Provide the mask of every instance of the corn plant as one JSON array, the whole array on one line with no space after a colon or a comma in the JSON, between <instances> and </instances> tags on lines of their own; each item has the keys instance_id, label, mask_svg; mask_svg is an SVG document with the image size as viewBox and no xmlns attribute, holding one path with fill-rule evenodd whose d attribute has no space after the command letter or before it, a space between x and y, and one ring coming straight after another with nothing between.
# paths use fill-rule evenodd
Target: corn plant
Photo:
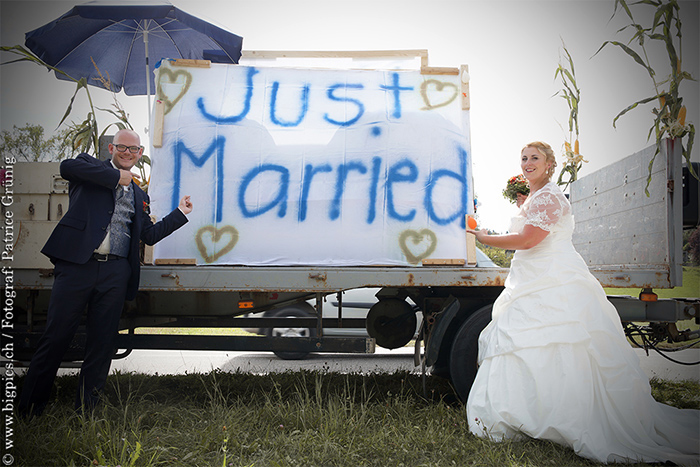
<instances>
[{"instance_id":1,"label":"corn plant","mask_svg":"<svg viewBox=\"0 0 700 467\"><path fill-rule=\"evenodd\" d=\"M558 178L558 185L564 185L565 190L571 182L577 180L578 171L581 169L583 163L587 162L579 152L579 125L578 118L579 114L580 90L577 85L574 64L573 60L565 45L563 45L563 50L566 55L566 66L560 63L556 69L554 79L561 78L562 88L557 94L566 100L569 108L568 130L569 132L568 139L564 144L565 149L564 154L565 161ZM564 180L564 175L568 176L568 180Z\"/></svg>"},{"instance_id":2,"label":"corn plant","mask_svg":"<svg viewBox=\"0 0 700 467\"><path fill-rule=\"evenodd\" d=\"M60 127L66 120L71 113L75 99L79 92L84 89L87 97L90 109L84 121L79 124L73 124L69 130L69 137L71 140L71 147L74 151L79 149L86 152L91 149L98 155L99 143L98 128L91 96L88 87L86 78L75 79L64 72L46 63L35 55L30 51L19 45L14 46L4 46L0 47L0 51L12 53L19 56L21 58L7 62L2 63L2 65L19 62L27 61L39 65L64 76L76 84L76 88L65 112L57 127Z\"/></svg>"},{"instance_id":3,"label":"corn plant","mask_svg":"<svg viewBox=\"0 0 700 467\"><path fill-rule=\"evenodd\" d=\"M690 159L695 133L695 126L685 120L687 111L678 92L682 81L686 79L694 80L690 74L682 70L682 34L681 30L680 7L677 0L640 0L631 5L645 5L655 8L652 24L649 28L636 22L627 0L615 0L613 17L620 11L624 11L630 21L628 25L617 31L619 33L627 29L633 29L633 35L627 44L617 41L605 41L596 54L609 44L620 48L637 63L645 69L653 84L655 94L640 100L623 109L613 120L613 128L621 116L640 105L658 101L658 106L651 109L655 117L647 137L648 141L654 133L656 141L655 152L649 164L649 172L645 193L649 196L648 187L651 180L652 167L656 156L660 153L662 142L665 138L678 138L681 142L683 156L693 176L698 177L690 163ZM668 54L670 74L662 80L651 65L647 51L647 45L652 41L662 41ZM682 144L685 137L686 143Z\"/></svg>"},{"instance_id":4,"label":"corn plant","mask_svg":"<svg viewBox=\"0 0 700 467\"><path fill-rule=\"evenodd\" d=\"M66 77L77 85L65 112L57 127L61 127L72 112L75 100L79 92L84 89L89 105L89 110L84 120L80 122L72 122L67 126L66 140L70 145L72 152L92 152L96 157L99 153L99 141L113 125L118 129L134 129L129 121L128 116L113 92L109 75L104 76L91 58L92 63L99 75L98 81L102 87L112 93L113 99L112 109L94 107L86 78L75 79L61 70L49 65L25 48L19 45L13 46L1 46L0 50L18 55L20 58L0 64L1 65L25 61L37 64ZM150 166L151 162L147 155L143 155L136 164L136 168L139 169L142 182L141 187L147 191L147 179L146 166ZM96 117L96 110L107 112L117 119L108 125L100 133Z\"/></svg>"},{"instance_id":5,"label":"corn plant","mask_svg":"<svg viewBox=\"0 0 700 467\"><path fill-rule=\"evenodd\" d=\"M0 51L9 52L19 56L18 59L3 63L0 65L26 61L42 66L63 76L76 84L76 88L65 112L57 127L63 124L72 112L75 100L79 92L84 89L90 109L85 119L81 123L72 122L68 129L68 136L73 151L89 152L93 151L96 156L99 151L99 138L104 135L109 128L114 125L121 129L127 128L134 129L128 121L127 115L114 96L115 104L115 110L97 108L97 110L106 111L116 117L117 121L106 126L103 131L99 133L95 109L86 78L76 79L59 69L49 65L25 48L19 45L13 46L1 46ZM106 78L100 73L98 80L107 90L111 89L108 75ZM93 65L97 68L93 60Z\"/></svg>"}]
</instances>

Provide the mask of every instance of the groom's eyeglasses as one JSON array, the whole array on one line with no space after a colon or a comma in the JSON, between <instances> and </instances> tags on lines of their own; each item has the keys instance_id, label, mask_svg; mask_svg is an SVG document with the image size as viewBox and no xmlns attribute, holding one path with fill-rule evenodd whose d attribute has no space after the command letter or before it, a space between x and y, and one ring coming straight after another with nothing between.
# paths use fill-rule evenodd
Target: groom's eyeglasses
<instances>
[{"instance_id":1,"label":"groom's eyeglasses","mask_svg":"<svg viewBox=\"0 0 700 467\"><path fill-rule=\"evenodd\" d=\"M142 148L142 146L128 146L121 144L116 144L115 147L119 152L126 152L128 148L129 153L135 154L139 152Z\"/></svg>"}]
</instances>

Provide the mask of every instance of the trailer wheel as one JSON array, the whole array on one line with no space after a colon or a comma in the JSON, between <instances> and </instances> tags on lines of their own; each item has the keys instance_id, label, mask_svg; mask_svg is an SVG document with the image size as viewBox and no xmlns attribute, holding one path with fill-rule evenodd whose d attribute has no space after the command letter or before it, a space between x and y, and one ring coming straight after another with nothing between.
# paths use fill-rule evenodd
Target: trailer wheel
<instances>
[{"instance_id":1,"label":"trailer wheel","mask_svg":"<svg viewBox=\"0 0 700 467\"><path fill-rule=\"evenodd\" d=\"M417 321L416 312L412 306L404 300L390 298L380 300L371 307L366 317L366 329L370 337L374 338L378 346L389 349L395 349L405 346L416 335Z\"/></svg>"},{"instance_id":2,"label":"trailer wheel","mask_svg":"<svg viewBox=\"0 0 700 467\"><path fill-rule=\"evenodd\" d=\"M284 327L268 328L265 334L269 337L287 337L291 338L298 337L316 337L317 333L316 329L312 328L294 327L294 323L290 323L290 327ZM301 317L305 318L314 316L300 307L284 308L272 316L278 318L288 317L289 318ZM301 351L274 351L274 354L278 357L285 360L296 360L305 358L309 352Z\"/></svg>"},{"instance_id":3,"label":"trailer wheel","mask_svg":"<svg viewBox=\"0 0 700 467\"><path fill-rule=\"evenodd\" d=\"M465 403L477 372L478 344L479 335L491 320L492 305L488 305L474 312L462 325L456 335L453 342L450 357L450 376L454 387L461 401Z\"/></svg>"}]
</instances>

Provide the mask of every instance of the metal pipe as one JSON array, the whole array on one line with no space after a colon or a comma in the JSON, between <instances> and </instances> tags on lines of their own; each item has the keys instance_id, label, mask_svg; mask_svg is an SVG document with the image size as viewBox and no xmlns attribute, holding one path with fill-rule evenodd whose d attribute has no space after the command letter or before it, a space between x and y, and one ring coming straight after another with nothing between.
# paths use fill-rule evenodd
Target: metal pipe
<instances>
[{"instance_id":1,"label":"metal pipe","mask_svg":"<svg viewBox=\"0 0 700 467\"><path fill-rule=\"evenodd\" d=\"M149 55L149 51L148 47L149 43L148 33L148 20L144 20L142 23L143 31L143 36L145 51L146 82L148 112L147 110L148 120L148 132L150 138L151 124L151 95L150 78Z\"/></svg>"},{"instance_id":2,"label":"metal pipe","mask_svg":"<svg viewBox=\"0 0 700 467\"><path fill-rule=\"evenodd\" d=\"M338 293L337 291L338 312L338 327L341 328L343 327L342 320L342 310L343 306L342 301L342 296L343 292L339 291Z\"/></svg>"},{"instance_id":3,"label":"metal pipe","mask_svg":"<svg viewBox=\"0 0 700 467\"><path fill-rule=\"evenodd\" d=\"M316 294L316 299L317 321L317 337L323 337L323 301L324 295L320 292Z\"/></svg>"}]
</instances>

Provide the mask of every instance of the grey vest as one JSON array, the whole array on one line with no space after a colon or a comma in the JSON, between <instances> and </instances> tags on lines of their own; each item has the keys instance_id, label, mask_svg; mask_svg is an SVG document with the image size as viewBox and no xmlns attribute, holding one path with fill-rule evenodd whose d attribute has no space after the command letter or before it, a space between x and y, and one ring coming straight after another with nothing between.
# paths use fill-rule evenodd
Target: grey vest
<instances>
[{"instance_id":1,"label":"grey vest","mask_svg":"<svg viewBox=\"0 0 700 467\"><path fill-rule=\"evenodd\" d=\"M130 237L132 218L135 212L133 186L127 192L119 185L116 194L115 208L108 228L110 236L110 254L113 254L124 257L128 256L131 238Z\"/></svg>"}]
</instances>

